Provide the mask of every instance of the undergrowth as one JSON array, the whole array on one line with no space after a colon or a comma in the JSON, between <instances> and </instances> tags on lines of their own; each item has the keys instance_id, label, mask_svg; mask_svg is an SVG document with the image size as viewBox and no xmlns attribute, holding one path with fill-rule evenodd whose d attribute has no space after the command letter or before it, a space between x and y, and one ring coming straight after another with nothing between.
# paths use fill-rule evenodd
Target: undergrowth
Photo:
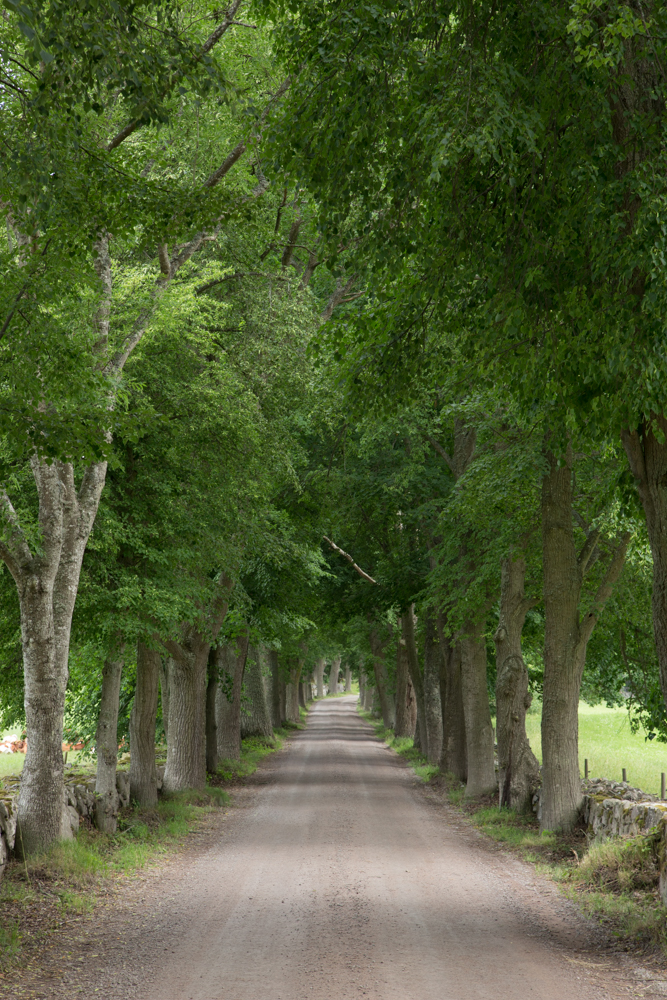
<instances>
[{"instance_id":1,"label":"undergrowth","mask_svg":"<svg viewBox=\"0 0 667 1000\"><path fill-rule=\"evenodd\" d=\"M535 866L538 872L557 882L569 898L576 900L583 912L599 920L626 950L667 954L667 908L661 903L659 895L659 859L660 839L657 834L592 844L586 830L579 828L569 833L541 832L535 815L506 808L499 809L496 796L481 800L465 800L465 787L452 775L445 775L429 764L409 739L395 739L392 732L368 712L359 709L359 714L373 725L376 734L408 761L418 775L488 837Z\"/></svg>"},{"instance_id":2,"label":"undergrowth","mask_svg":"<svg viewBox=\"0 0 667 1000\"><path fill-rule=\"evenodd\" d=\"M272 743L260 737L249 737L242 740L240 760L223 759L219 764L215 774L210 777L213 784L220 782L227 784L237 783L255 772L260 762L263 758L281 748L285 737L289 734L290 730L300 729L304 726L289 723L283 728L274 730L274 739Z\"/></svg>"}]
</instances>

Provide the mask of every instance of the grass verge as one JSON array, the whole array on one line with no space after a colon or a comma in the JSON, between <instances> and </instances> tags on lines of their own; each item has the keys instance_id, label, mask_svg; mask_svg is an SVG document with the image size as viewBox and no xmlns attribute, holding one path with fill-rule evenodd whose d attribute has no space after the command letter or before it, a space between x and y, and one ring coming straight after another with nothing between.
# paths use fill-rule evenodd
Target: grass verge
<instances>
[{"instance_id":1,"label":"grass verge","mask_svg":"<svg viewBox=\"0 0 667 1000\"><path fill-rule=\"evenodd\" d=\"M82 826L75 840L58 843L49 851L33 857L27 862L14 861L9 864L0 887L0 967L4 973L13 965L23 964L36 954L52 934L68 929L94 908L99 899L115 894L124 879L158 859L183 841L185 837L207 814L229 802L229 794L220 788L208 788L204 791L187 791L163 798L153 810L127 809L120 813L117 834L104 834L89 826Z\"/></svg>"},{"instance_id":2,"label":"grass verge","mask_svg":"<svg viewBox=\"0 0 667 1000\"><path fill-rule=\"evenodd\" d=\"M93 910L99 901L121 891L125 880L147 867L158 863L165 854L181 845L187 835L204 821L207 815L230 803L230 795L224 786L238 784L255 771L263 757L281 747L288 730L278 730L273 745L251 738L243 741L240 762L225 762L204 791L190 790L163 797L153 810L127 809L120 813L117 833L112 836L101 833L90 825L82 826L75 840L59 843L45 853L26 862L11 861L0 884L0 980L11 968L37 961L49 938L56 934L71 933L72 927Z\"/></svg>"},{"instance_id":3,"label":"grass verge","mask_svg":"<svg viewBox=\"0 0 667 1000\"><path fill-rule=\"evenodd\" d=\"M414 741L410 738L396 737L391 729L385 728L382 720L378 720L373 714L357 706L357 710L360 716L370 723L374 729L377 736L396 752L407 760L414 771L423 781L428 782L440 773L439 768L429 763L419 750L414 748Z\"/></svg>"},{"instance_id":4,"label":"grass verge","mask_svg":"<svg viewBox=\"0 0 667 1000\"><path fill-rule=\"evenodd\" d=\"M568 897L578 903L584 913L597 919L625 950L663 958L667 955L667 908L660 902L658 853L660 846L657 835L592 843L583 827L566 834L540 832L535 815L497 807L497 798L471 801L465 800L465 787L451 775L445 775L428 763L410 739L398 739L369 713L359 709L359 714L370 722L379 737L406 759L415 772L436 794L458 810L469 822L509 852L534 865L539 873L557 882Z\"/></svg>"}]
</instances>

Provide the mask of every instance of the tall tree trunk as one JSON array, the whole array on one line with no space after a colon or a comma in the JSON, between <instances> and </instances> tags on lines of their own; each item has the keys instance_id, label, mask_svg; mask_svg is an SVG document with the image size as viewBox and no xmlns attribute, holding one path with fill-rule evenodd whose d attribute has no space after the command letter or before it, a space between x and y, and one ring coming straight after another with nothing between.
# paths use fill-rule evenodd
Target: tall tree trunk
<instances>
[{"instance_id":1,"label":"tall tree trunk","mask_svg":"<svg viewBox=\"0 0 667 1000\"><path fill-rule=\"evenodd\" d=\"M118 738L117 734L121 680L124 663L124 643L120 642L105 660L102 673L102 687L100 708L96 732L96 751L97 757L96 780L95 824L100 831L111 834L117 832L118 796L116 785L116 776L118 749Z\"/></svg>"},{"instance_id":2,"label":"tall tree trunk","mask_svg":"<svg viewBox=\"0 0 667 1000\"><path fill-rule=\"evenodd\" d=\"M424 702L424 687L422 674L419 663L415 632L414 604L409 609L401 615L401 622L402 632L405 644L409 674L416 700L417 710L417 724L419 728L419 746L427 756L428 752L428 742L426 730L426 716Z\"/></svg>"},{"instance_id":3,"label":"tall tree trunk","mask_svg":"<svg viewBox=\"0 0 667 1000\"><path fill-rule=\"evenodd\" d=\"M460 642L452 644L447 641L447 646L443 646L443 658L445 701L443 713L443 747L441 768L446 773L450 773L461 782L467 782L467 747L461 666L461 647ZM443 687L441 674L441 693Z\"/></svg>"},{"instance_id":4,"label":"tall tree trunk","mask_svg":"<svg viewBox=\"0 0 667 1000\"><path fill-rule=\"evenodd\" d=\"M460 642L453 643L446 633L446 622L444 614L440 612L436 619L436 624L441 651L440 664L440 684L443 725L443 742L440 768L445 773L449 773L463 783L467 780L467 748L462 692Z\"/></svg>"},{"instance_id":5,"label":"tall tree trunk","mask_svg":"<svg viewBox=\"0 0 667 1000\"><path fill-rule=\"evenodd\" d=\"M211 643L217 636L226 616L232 581L224 574L219 581L217 594L206 612L206 632L193 625L187 625L182 628L180 641L162 640L171 658L168 682L169 690L169 736L167 748L167 759L163 787L165 791L172 792L190 788L203 789L206 784L206 704L207 666Z\"/></svg>"},{"instance_id":6,"label":"tall tree trunk","mask_svg":"<svg viewBox=\"0 0 667 1000\"><path fill-rule=\"evenodd\" d=\"M363 668L364 667L360 667L359 674L359 703L363 708L364 702L364 694L367 681L365 672Z\"/></svg>"},{"instance_id":7,"label":"tall tree trunk","mask_svg":"<svg viewBox=\"0 0 667 1000\"><path fill-rule=\"evenodd\" d=\"M349 665L345 665L345 687L344 689L346 693L351 693L352 684L351 669Z\"/></svg>"},{"instance_id":8,"label":"tall tree trunk","mask_svg":"<svg viewBox=\"0 0 667 1000\"><path fill-rule=\"evenodd\" d=\"M154 807L157 803L157 776L155 758L155 736L160 666L160 654L139 641L137 645L137 674L135 694L130 720L130 799L143 808Z\"/></svg>"},{"instance_id":9,"label":"tall tree trunk","mask_svg":"<svg viewBox=\"0 0 667 1000\"><path fill-rule=\"evenodd\" d=\"M548 473L543 478L541 503L545 620L542 743L543 762L542 775L541 824L542 830L571 829L577 819L582 798L578 756L578 703L587 645L598 617L622 570L630 534L624 534L617 545L604 578L597 591L590 610L580 623L579 604L583 580L594 559L599 533L591 532L578 557L576 552L572 518L572 449L568 446L564 462L559 465L554 455L547 450Z\"/></svg>"},{"instance_id":10,"label":"tall tree trunk","mask_svg":"<svg viewBox=\"0 0 667 1000\"><path fill-rule=\"evenodd\" d=\"M171 659L169 681L169 734L164 784L165 791L171 792L192 788L204 788L206 783L206 670L210 645L204 636L188 629L192 634L180 644L170 644Z\"/></svg>"},{"instance_id":11,"label":"tall tree trunk","mask_svg":"<svg viewBox=\"0 0 667 1000\"><path fill-rule=\"evenodd\" d=\"M17 813L16 850L24 856L47 848L61 837L64 796L62 734L72 616L78 589L83 556L94 523L106 477L107 461L95 463L86 468L77 491L73 464L64 461L44 462L33 454L31 464L38 500L39 547L33 552L5 488L0 486L0 517L4 523L0 553L17 586L20 607L24 678L24 700L28 746L21 779ZM109 330L112 289L112 274L107 235L101 234L94 243L94 266L103 293L94 319L95 347L99 362L110 376L110 402L125 362L142 337L148 324L135 326L120 350L109 351Z\"/></svg>"},{"instance_id":12,"label":"tall tree trunk","mask_svg":"<svg viewBox=\"0 0 667 1000\"><path fill-rule=\"evenodd\" d=\"M368 683L364 691L364 702L363 706L365 710L372 713L374 712L375 688Z\"/></svg>"},{"instance_id":13,"label":"tall tree trunk","mask_svg":"<svg viewBox=\"0 0 667 1000\"><path fill-rule=\"evenodd\" d=\"M209 774L215 774L219 763L216 712L216 704L218 692L218 686L217 667L215 657L215 651L211 648L209 652L207 673L205 734L206 746L206 769Z\"/></svg>"},{"instance_id":14,"label":"tall tree trunk","mask_svg":"<svg viewBox=\"0 0 667 1000\"><path fill-rule=\"evenodd\" d=\"M340 668L341 658L340 656L334 658L330 667L329 680L329 693L334 694L338 693L338 681Z\"/></svg>"},{"instance_id":15,"label":"tall tree trunk","mask_svg":"<svg viewBox=\"0 0 667 1000\"><path fill-rule=\"evenodd\" d=\"M471 798L497 791L494 755L494 743L487 684L487 658L483 623L468 622L465 628L461 643L461 667L462 693L465 721L467 769L466 798Z\"/></svg>"},{"instance_id":16,"label":"tall tree trunk","mask_svg":"<svg viewBox=\"0 0 667 1000\"><path fill-rule=\"evenodd\" d=\"M4 521L4 538L0 543L0 556L8 567L17 585L20 609L24 680L24 702L28 745L19 790L16 848L20 856L44 850L60 838L63 815L64 788L62 747L64 702L68 678L68 663L72 616L79 582L82 559L97 511L106 473L106 462L88 467L77 492L72 464L57 462L50 465L33 457L31 464L38 496L40 541L39 550L33 553L6 492L0 488L0 516Z\"/></svg>"},{"instance_id":17,"label":"tall tree trunk","mask_svg":"<svg viewBox=\"0 0 667 1000\"><path fill-rule=\"evenodd\" d=\"M281 706L281 684L282 682L278 654L276 650L269 650L268 654L271 677L271 719L273 727L277 729L282 727L285 721L284 712Z\"/></svg>"},{"instance_id":18,"label":"tall tree trunk","mask_svg":"<svg viewBox=\"0 0 667 1000\"><path fill-rule=\"evenodd\" d=\"M582 801L582 795L578 756L578 707L583 660L579 648L579 602L583 576L576 553L572 517L572 480L571 453L567 462L559 466L553 456L549 456L549 472L544 476L542 488L542 531L545 617L544 674L542 728L542 750L543 754L541 824L544 830L570 829L576 821Z\"/></svg>"},{"instance_id":19,"label":"tall tree trunk","mask_svg":"<svg viewBox=\"0 0 667 1000\"><path fill-rule=\"evenodd\" d=\"M280 715L282 720L281 725L283 725L288 721L287 716L287 684L282 672L279 681L279 689Z\"/></svg>"},{"instance_id":20,"label":"tall tree trunk","mask_svg":"<svg viewBox=\"0 0 667 1000\"><path fill-rule=\"evenodd\" d=\"M384 649L376 628L372 627L370 631L370 641L376 691L378 696L384 728L389 729L394 728L395 720L395 706L388 689L388 680Z\"/></svg>"},{"instance_id":21,"label":"tall tree trunk","mask_svg":"<svg viewBox=\"0 0 667 1000\"><path fill-rule=\"evenodd\" d=\"M411 723L410 709L408 697L409 674L406 647L404 639L400 636L397 646L396 681L396 710L394 730L396 737L407 737L412 738L414 734L414 727Z\"/></svg>"},{"instance_id":22,"label":"tall tree trunk","mask_svg":"<svg viewBox=\"0 0 667 1000\"><path fill-rule=\"evenodd\" d=\"M652 622L663 700L667 706L667 419L664 414L651 414L651 421L643 420L635 430L622 432L622 439L644 512L652 557ZM652 429L655 424L663 436L663 440L659 441Z\"/></svg>"},{"instance_id":23,"label":"tall tree trunk","mask_svg":"<svg viewBox=\"0 0 667 1000\"><path fill-rule=\"evenodd\" d=\"M290 658L289 675L289 681L286 685L286 718L288 723L297 724L300 722L299 699L299 684L303 663L298 657L294 656Z\"/></svg>"},{"instance_id":24,"label":"tall tree trunk","mask_svg":"<svg viewBox=\"0 0 667 1000\"><path fill-rule=\"evenodd\" d=\"M425 725L427 736L427 744L426 755L430 764L439 765L442 753L443 739L443 723L441 699L440 693L441 651L434 620L433 612L429 611L425 617L424 674L424 693Z\"/></svg>"},{"instance_id":25,"label":"tall tree trunk","mask_svg":"<svg viewBox=\"0 0 667 1000\"><path fill-rule=\"evenodd\" d=\"M501 590L499 622L494 638L496 653L497 678L496 682L497 734L499 772L499 804L526 811L530 806L533 793L540 784L540 771L538 762L530 747L525 727L525 717L532 700L528 690L529 680L521 649L521 636L527 612L536 602L524 596L526 560L521 556L515 559L504 558L501 569Z\"/></svg>"},{"instance_id":26,"label":"tall tree trunk","mask_svg":"<svg viewBox=\"0 0 667 1000\"><path fill-rule=\"evenodd\" d=\"M165 658L161 658L160 677L160 692L163 724L165 741L168 745L168 728L169 706L169 670Z\"/></svg>"},{"instance_id":27,"label":"tall tree trunk","mask_svg":"<svg viewBox=\"0 0 667 1000\"><path fill-rule=\"evenodd\" d=\"M300 681L298 685L298 689L299 703L300 707L305 710L307 707L307 703L306 682Z\"/></svg>"},{"instance_id":28,"label":"tall tree trunk","mask_svg":"<svg viewBox=\"0 0 667 1000\"><path fill-rule=\"evenodd\" d=\"M324 658L320 658L317 662L315 668L316 694L317 698L324 698L324 676L325 662Z\"/></svg>"},{"instance_id":29,"label":"tall tree trunk","mask_svg":"<svg viewBox=\"0 0 667 1000\"><path fill-rule=\"evenodd\" d=\"M244 672L248 653L248 633L246 629L232 644L218 648L218 665L220 676L224 672L227 676L217 702L218 750L220 758L240 761L241 741L241 702Z\"/></svg>"},{"instance_id":30,"label":"tall tree trunk","mask_svg":"<svg viewBox=\"0 0 667 1000\"><path fill-rule=\"evenodd\" d=\"M241 731L242 737L251 736L257 736L269 743L273 743L273 731L262 674L260 651L255 647L249 647L244 676L244 690L248 700L242 705L241 724Z\"/></svg>"}]
</instances>

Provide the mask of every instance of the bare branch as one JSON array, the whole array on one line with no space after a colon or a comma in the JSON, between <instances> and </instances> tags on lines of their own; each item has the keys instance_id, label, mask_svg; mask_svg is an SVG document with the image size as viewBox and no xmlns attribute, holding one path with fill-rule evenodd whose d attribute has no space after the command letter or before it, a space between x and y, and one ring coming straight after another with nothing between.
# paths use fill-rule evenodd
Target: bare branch
<instances>
[{"instance_id":1,"label":"bare branch","mask_svg":"<svg viewBox=\"0 0 667 1000\"><path fill-rule=\"evenodd\" d=\"M228 10L224 20L221 23L212 33L203 45L201 52L202 56L209 53L228 29L231 26L235 23L234 18L244 0L236 0Z\"/></svg>"},{"instance_id":2,"label":"bare branch","mask_svg":"<svg viewBox=\"0 0 667 1000\"><path fill-rule=\"evenodd\" d=\"M359 575L370 583L377 585L377 581L359 567L350 555L339 547L330 539L326 536L323 536L324 540L330 545L332 549L347 559Z\"/></svg>"},{"instance_id":3,"label":"bare branch","mask_svg":"<svg viewBox=\"0 0 667 1000\"><path fill-rule=\"evenodd\" d=\"M234 18L243 0L234 0L224 19L212 33L202 47L195 61L198 62L204 55L208 54L234 22ZM116 148L138 128L143 122L143 113L148 109L148 102L145 102L142 108L142 113L125 126L107 145L107 151L110 152ZM177 82L178 76L172 75L163 89L160 96L162 98L166 96Z\"/></svg>"},{"instance_id":4,"label":"bare branch","mask_svg":"<svg viewBox=\"0 0 667 1000\"><path fill-rule=\"evenodd\" d=\"M428 441L436 451L444 460L454 475L456 475L453 459L449 455L440 443L432 436L427 436Z\"/></svg>"},{"instance_id":5,"label":"bare branch","mask_svg":"<svg viewBox=\"0 0 667 1000\"><path fill-rule=\"evenodd\" d=\"M628 546L632 535L631 531L626 531L621 537L620 541L613 553L610 564L604 577L600 584L593 600L592 607L586 616L581 626L582 641L587 642L591 635L601 612L612 593L615 585L620 576L624 564Z\"/></svg>"},{"instance_id":6,"label":"bare branch","mask_svg":"<svg viewBox=\"0 0 667 1000\"><path fill-rule=\"evenodd\" d=\"M158 246L158 258L161 272L169 278L171 275L171 270L168 251L168 247L166 243L163 243Z\"/></svg>"},{"instance_id":7,"label":"bare branch","mask_svg":"<svg viewBox=\"0 0 667 1000\"><path fill-rule=\"evenodd\" d=\"M292 259L294 248L302 222L302 219L298 219L293 222L288 236L288 240L281 259L281 263L282 267L287 267Z\"/></svg>"},{"instance_id":8,"label":"bare branch","mask_svg":"<svg viewBox=\"0 0 667 1000\"><path fill-rule=\"evenodd\" d=\"M5 540L0 543L0 556L8 567L18 584L22 572L28 568L32 561L32 554L15 510L5 489L3 487L0 491L0 517L6 526Z\"/></svg>"},{"instance_id":9,"label":"bare branch","mask_svg":"<svg viewBox=\"0 0 667 1000\"><path fill-rule=\"evenodd\" d=\"M1 328L0 329L0 340L3 338L18 307L20 301L27 289L28 285L26 281L17 294L14 303Z\"/></svg>"},{"instance_id":10,"label":"bare branch","mask_svg":"<svg viewBox=\"0 0 667 1000\"><path fill-rule=\"evenodd\" d=\"M600 537L600 533L599 529L595 529L589 532L578 558L578 562L582 575L585 576L596 560L595 555Z\"/></svg>"},{"instance_id":11,"label":"bare branch","mask_svg":"<svg viewBox=\"0 0 667 1000\"><path fill-rule=\"evenodd\" d=\"M323 324L329 320L335 309L349 293L357 279L357 275L353 275L342 288L339 282L327 305L320 315L320 323Z\"/></svg>"},{"instance_id":12,"label":"bare branch","mask_svg":"<svg viewBox=\"0 0 667 1000\"><path fill-rule=\"evenodd\" d=\"M301 289L305 289L307 287L314 272L319 263L317 256L314 252L310 252L308 261L302 276L300 284Z\"/></svg>"},{"instance_id":13,"label":"bare branch","mask_svg":"<svg viewBox=\"0 0 667 1000\"><path fill-rule=\"evenodd\" d=\"M204 183L203 187L210 188L216 185L234 165L246 151L247 147L246 141L242 140L232 151L226 158L217 170L212 173Z\"/></svg>"}]
</instances>

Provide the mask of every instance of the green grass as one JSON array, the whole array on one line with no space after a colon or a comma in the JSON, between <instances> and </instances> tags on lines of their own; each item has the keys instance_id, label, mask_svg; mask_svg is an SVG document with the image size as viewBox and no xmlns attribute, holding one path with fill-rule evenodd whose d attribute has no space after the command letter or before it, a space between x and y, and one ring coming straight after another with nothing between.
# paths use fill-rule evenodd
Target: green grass
<instances>
[{"instance_id":1,"label":"green grass","mask_svg":"<svg viewBox=\"0 0 667 1000\"><path fill-rule=\"evenodd\" d=\"M584 773L584 758L589 759L589 777L601 777L619 781L622 779L622 767L626 767L628 780L632 785L650 793L660 794L660 772L667 772L667 745L647 740L645 732L631 733L628 714L624 708L611 709L601 706L590 706L582 702L579 707L579 758L582 777ZM541 740L540 735L541 707L538 703L535 711L529 712L526 718L526 726L531 746L541 763Z\"/></svg>"},{"instance_id":2,"label":"green grass","mask_svg":"<svg viewBox=\"0 0 667 1000\"><path fill-rule=\"evenodd\" d=\"M274 743L270 744L258 737L248 737L242 741L240 761L222 760L217 769L216 775L222 782L236 782L247 777L256 771L261 760L269 754L281 748L284 740L291 730L303 728L303 725L293 725L282 729L274 730ZM302 718L307 714L301 708Z\"/></svg>"},{"instance_id":3,"label":"green grass","mask_svg":"<svg viewBox=\"0 0 667 1000\"><path fill-rule=\"evenodd\" d=\"M579 903L583 910L606 924L616 937L639 948L658 949L667 954L667 910L660 902L658 893L659 875L658 851L660 846L658 835L595 843L576 864L569 866L559 874L568 895Z\"/></svg>"},{"instance_id":4,"label":"green grass","mask_svg":"<svg viewBox=\"0 0 667 1000\"><path fill-rule=\"evenodd\" d=\"M378 737L407 761L418 776L426 783L440 773L439 767L429 763L420 750L414 748L414 742L412 738L401 737L397 738L391 729L386 729L382 721L377 719L374 715L357 705L358 714L372 725Z\"/></svg>"}]
</instances>

